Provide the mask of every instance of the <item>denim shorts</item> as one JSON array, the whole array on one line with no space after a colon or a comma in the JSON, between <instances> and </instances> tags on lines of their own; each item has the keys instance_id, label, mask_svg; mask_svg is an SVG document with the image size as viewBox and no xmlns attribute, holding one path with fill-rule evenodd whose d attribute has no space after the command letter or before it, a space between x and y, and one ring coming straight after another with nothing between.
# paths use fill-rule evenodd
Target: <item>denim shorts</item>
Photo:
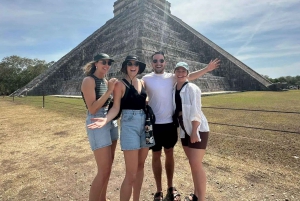
<instances>
[{"instance_id":1,"label":"denim shorts","mask_svg":"<svg viewBox=\"0 0 300 201\"><path fill-rule=\"evenodd\" d=\"M97 149L109 146L112 144L112 141L118 140L118 129L117 120L113 120L113 121L108 122L104 127L96 129L89 129L86 127L88 137L91 149L93 151ZM107 108L101 108L94 114L89 113L89 111L87 112L86 125L92 123L91 118L105 117L107 113Z\"/></svg>"},{"instance_id":2,"label":"denim shorts","mask_svg":"<svg viewBox=\"0 0 300 201\"><path fill-rule=\"evenodd\" d=\"M154 145L155 144L146 144L145 133L145 114L143 110L134 110L124 109L123 111L122 109L121 123L120 142L122 151L123 150L136 150L138 149L150 147Z\"/></svg>"}]
</instances>

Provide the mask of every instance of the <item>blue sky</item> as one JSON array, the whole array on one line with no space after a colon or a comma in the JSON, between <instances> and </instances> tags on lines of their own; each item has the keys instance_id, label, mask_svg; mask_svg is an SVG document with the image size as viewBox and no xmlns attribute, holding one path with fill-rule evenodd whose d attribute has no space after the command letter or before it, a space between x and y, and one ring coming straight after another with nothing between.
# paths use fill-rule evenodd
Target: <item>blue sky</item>
<instances>
[{"instance_id":1,"label":"blue sky","mask_svg":"<svg viewBox=\"0 0 300 201\"><path fill-rule=\"evenodd\" d=\"M209 39L259 73L274 78L282 76L293 76L300 75L300 0L233 0L229 1L217 0L191 0L187 1L169 0L171 4L171 13L181 19ZM58 1L50 0L1 0L0 7L0 60L7 56L16 55L23 57L36 58L50 62L58 60L113 17L113 6L114 0L62 0Z\"/></svg>"}]
</instances>

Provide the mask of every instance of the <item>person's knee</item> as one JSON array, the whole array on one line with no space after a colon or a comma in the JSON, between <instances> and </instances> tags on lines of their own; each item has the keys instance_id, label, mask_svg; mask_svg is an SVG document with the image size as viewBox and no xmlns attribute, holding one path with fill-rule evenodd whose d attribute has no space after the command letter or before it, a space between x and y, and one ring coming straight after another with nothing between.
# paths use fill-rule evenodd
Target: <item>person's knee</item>
<instances>
[{"instance_id":1,"label":"person's knee","mask_svg":"<svg viewBox=\"0 0 300 201\"><path fill-rule=\"evenodd\" d=\"M137 174L135 173L126 173L125 179L126 179L128 184L131 185L133 185L134 181L135 182Z\"/></svg>"},{"instance_id":2,"label":"person's knee","mask_svg":"<svg viewBox=\"0 0 300 201\"><path fill-rule=\"evenodd\" d=\"M96 180L103 182L109 180L110 175L111 171L111 169L106 169L108 170L98 170L97 174L95 178L96 178Z\"/></svg>"},{"instance_id":3,"label":"person's knee","mask_svg":"<svg viewBox=\"0 0 300 201\"><path fill-rule=\"evenodd\" d=\"M173 155L174 149L172 148L168 148L170 149L164 149L164 150L166 157L173 157Z\"/></svg>"},{"instance_id":4,"label":"person's knee","mask_svg":"<svg viewBox=\"0 0 300 201\"><path fill-rule=\"evenodd\" d=\"M156 152L152 152L152 158L155 159L162 157L161 156L161 151L154 151Z\"/></svg>"},{"instance_id":5,"label":"person's knee","mask_svg":"<svg viewBox=\"0 0 300 201\"><path fill-rule=\"evenodd\" d=\"M139 163L138 166L138 172L145 170L144 169L144 161L143 163Z\"/></svg>"},{"instance_id":6,"label":"person's knee","mask_svg":"<svg viewBox=\"0 0 300 201\"><path fill-rule=\"evenodd\" d=\"M193 159L191 160L189 160L189 165L190 163L191 170L199 170L203 168L202 163L202 161L201 160Z\"/></svg>"}]
</instances>

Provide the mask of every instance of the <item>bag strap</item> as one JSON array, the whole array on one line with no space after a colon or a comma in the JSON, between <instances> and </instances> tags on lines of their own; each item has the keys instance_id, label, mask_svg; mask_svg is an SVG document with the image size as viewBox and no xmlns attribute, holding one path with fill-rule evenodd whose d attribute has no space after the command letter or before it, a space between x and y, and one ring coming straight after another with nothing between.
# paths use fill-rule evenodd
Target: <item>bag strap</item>
<instances>
[{"instance_id":1,"label":"bag strap","mask_svg":"<svg viewBox=\"0 0 300 201\"><path fill-rule=\"evenodd\" d=\"M179 91L181 91L184 86L189 83L188 81L184 83Z\"/></svg>"},{"instance_id":2,"label":"bag strap","mask_svg":"<svg viewBox=\"0 0 300 201\"><path fill-rule=\"evenodd\" d=\"M128 81L127 80L123 78L121 81L125 86L125 92L123 97L121 97L125 99L127 96L128 92L130 88L129 85L130 85Z\"/></svg>"},{"instance_id":3,"label":"bag strap","mask_svg":"<svg viewBox=\"0 0 300 201\"><path fill-rule=\"evenodd\" d=\"M127 88L131 88L128 86L132 85L124 78L123 77L121 81Z\"/></svg>"},{"instance_id":4,"label":"bag strap","mask_svg":"<svg viewBox=\"0 0 300 201\"><path fill-rule=\"evenodd\" d=\"M151 123L154 124L155 124L156 118L152 109L149 105L146 105L144 109L143 108L144 113L145 111L146 119L149 118Z\"/></svg>"}]
</instances>

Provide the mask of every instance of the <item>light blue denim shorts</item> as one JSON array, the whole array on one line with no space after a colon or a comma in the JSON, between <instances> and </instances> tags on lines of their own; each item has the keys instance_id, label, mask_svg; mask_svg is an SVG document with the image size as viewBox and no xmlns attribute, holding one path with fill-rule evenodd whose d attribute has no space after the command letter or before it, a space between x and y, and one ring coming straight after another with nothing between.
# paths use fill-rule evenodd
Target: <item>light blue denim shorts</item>
<instances>
[{"instance_id":1,"label":"light blue denim shorts","mask_svg":"<svg viewBox=\"0 0 300 201\"><path fill-rule=\"evenodd\" d=\"M118 139L118 129L117 120L113 120L106 124L104 127L96 129L89 129L86 127L88 137L91 148L93 152L94 150L108 146L112 145L112 141L114 141ZM87 115L86 122L86 126L91 123L92 123L91 118L105 117L107 113L107 108L102 108L98 110L96 114L91 114L88 110Z\"/></svg>"},{"instance_id":2,"label":"light blue denim shorts","mask_svg":"<svg viewBox=\"0 0 300 201\"><path fill-rule=\"evenodd\" d=\"M127 150L135 150L139 149L153 146L155 144L146 144L145 133L145 114L143 110L131 110L126 109L122 110L121 122L121 126L120 141L122 151Z\"/></svg>"}]
</instances>

